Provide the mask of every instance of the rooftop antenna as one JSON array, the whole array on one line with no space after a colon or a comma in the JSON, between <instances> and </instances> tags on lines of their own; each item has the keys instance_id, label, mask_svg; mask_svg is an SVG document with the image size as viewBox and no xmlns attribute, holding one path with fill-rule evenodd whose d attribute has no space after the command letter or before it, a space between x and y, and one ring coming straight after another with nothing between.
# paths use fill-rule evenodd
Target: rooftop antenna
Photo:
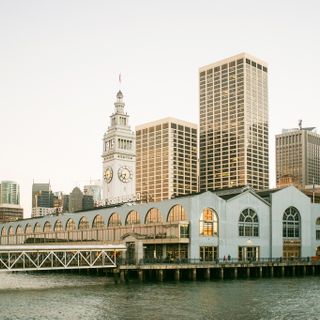
<instances>
[{"instance_id":1,"label":"rooftop antenna","mask_svg":"<svg viewBox=\"0 0 320 320\"><path fill-rule=\"evenodd\" d=\"M300 119L298 123L300 131L302 128L302 120Z\"/></svg>"}]
</instances>

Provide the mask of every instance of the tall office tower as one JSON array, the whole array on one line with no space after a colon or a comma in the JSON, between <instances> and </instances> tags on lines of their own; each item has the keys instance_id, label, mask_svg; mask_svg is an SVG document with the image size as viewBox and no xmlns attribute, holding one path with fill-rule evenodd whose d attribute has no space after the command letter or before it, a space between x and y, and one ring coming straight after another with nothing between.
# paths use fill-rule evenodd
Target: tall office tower
<instances>
[{"instance_id":1,"label":"tall office tower","mask_svg":"<svg viewBox=\"0 0 320 320\"><path fill-rule=\"evenodd\" d=\"M320 185L320 135L316 133L314 127L303 128L300 121L299 128L282 130L282 134L276 135L276 181L278 188L292 184L298 186L296 187L304 188L308 185Z\"/></svg>"},{"instance_id":2,"label":"tall office tower","mask_svg":"<svg viewBox=\"0 0 320 320\"><path fill-rule=\"evenodd\" d=\"M141 125L136 127L136 154L137 158L136 165L136 189L142 201L159 201L172 198L179 195L194 193L198 191L197 186L197 126L191 123L171 118L166 118L161 120Z\"/></svg>"},{"instance_id":3,"label":"tall office tower","mask_svg":"<svg viewBox=\"0 0 320 320\"><path fill-rule=\"evenodd\" d=\"M23 219L23 208L20 207L20 193L19 186L16 182L10 181L2 181L0 184L0 222L8 222Z\"/></svg>"},{"instance_id":4,"label":"tall office tower","mask_svg":"<svg viewBox=\"0 0 320 320\"><path fill-rule=\"evenodd\" d=\"M266 63L245 53L237 55L203 67L199 69L200 87L200 136L199 155L200 159L199 177L200 191L233 187L237 186L248 185L257 190L267 189L269 184L268 137L268 69Z\"/></svg>"},{"instance_id":5,"label":"tall office tower","mask_svg":"<svg viewBox=\"0 0 320 320\"><path fill-rule=\"evenodd\" d=\"M78 211L83 210L83 194L81 190L77 187L75 187L72 191L69 196L69 212L74 212Z\"/></svg>"},{"instance_id":6,"label":"tall office tower","mask_svg":"<svg viewBox=\"0 0 320 320\"><path fill-rule=\"evenodd\" d=\"M86 185L85 184L83 188L84 190L84 195L89 195L93 197L94 205L96 206L100 206L101 204L101 190L102 192L101 181L99 180L95 181L90 181L90 184Z\"/></svg>"},{"instance_id":7,"label":"tall office tower","mask_svg":"<svg viewBox=\"0 0 320 320\"><path fill-rule=\"evenodd\" d=\"M135 187L135 164L136 160L135 151L135 135L133 131L131 131L129 124L129 116L124 111L123 93L120 90L117 94L117 100L114 104L115 106L115 110L111 117L111 124L108 129L103 138L103 152L102 156L103 160L103 201L108 204L126 202L131 200L136 196Z\"/></svg>"},{"instance_id":8,"label":"tall office tower","mask_svg":"<svg viewBox=\"0 0 320 320\"><path fill-rule=\"evenodd\" d=\"M50 214L55 212L54 203L54 195L51 189L50 183L33 183L32 188L32 217L44 216L45 215Z\"/></svg>"},{"instance_id":9,"label":"tall office tower","mask_svg":"<svg viewBox=\"0 0 320 320\"><path fill-rule=\"evenodd\" d=\"M8 204L19 205L20 203L20 191L19 186L16 182L12 181L2 181L0 185L0 204Z\"/></svg>"}]
</instances>

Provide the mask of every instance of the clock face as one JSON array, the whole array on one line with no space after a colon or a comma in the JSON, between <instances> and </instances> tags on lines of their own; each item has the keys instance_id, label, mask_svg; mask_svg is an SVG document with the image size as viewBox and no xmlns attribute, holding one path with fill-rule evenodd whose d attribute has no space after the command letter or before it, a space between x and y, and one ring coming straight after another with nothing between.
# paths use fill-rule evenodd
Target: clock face
<instances>
[{"instance_id":1,"label":"clock face","mask_svg":"<svg viewBox=\"0 0 320 320\"><path fill-rule=\"evenodd\" d=\"M122 181L123 183L127 183L132 180L133 173L132 172L127 166L123 166L119 168L118 172L118 176L121 182Z\"/></svg>"},{"instance_id":2,"label":"clock face","mask_svg":"<svg viewBox=\"0 0 320 320\"><path fill-rule=\"evenodd\" d=\"M110 183L112 179L113 175L113 171L111 167L107 167L104 172L104 178L107 183Z\"/></svg>"}]
</instances>

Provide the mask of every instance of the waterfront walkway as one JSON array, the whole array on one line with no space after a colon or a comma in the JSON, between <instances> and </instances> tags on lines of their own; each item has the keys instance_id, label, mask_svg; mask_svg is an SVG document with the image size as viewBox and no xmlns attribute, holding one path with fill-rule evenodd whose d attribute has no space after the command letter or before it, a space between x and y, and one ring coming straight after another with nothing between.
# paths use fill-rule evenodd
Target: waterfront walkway
<instances>
[{"instance_id":1,"label":"waterfront walkway","mask_svg":"<svg viewBox=\"0 0 320 320\"><path fill-rule=\"evenodd\" d=\"M81 244L56 244L54 245L16 245L0 246L0 272L23 271L57 270L84 269L113 268L117 267L117 256L119 252L126 251L126 245L120 245L90 244L85 245Z\"/></svg>"}]
</instances>

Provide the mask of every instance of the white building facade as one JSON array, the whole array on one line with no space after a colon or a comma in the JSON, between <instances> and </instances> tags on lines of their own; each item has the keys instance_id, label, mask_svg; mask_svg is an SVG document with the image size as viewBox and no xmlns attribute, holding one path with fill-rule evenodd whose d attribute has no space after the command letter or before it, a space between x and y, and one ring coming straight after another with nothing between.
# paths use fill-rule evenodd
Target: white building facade
<instances>
[{"instance_id":1,"label":"white building facade","mask_svg":"<svg viewBox=\"0 0 320 320\"><path fill-rule=\"evenodd\" d=\"M129 122L129 116L124 110L123 94L120 90L117 94L117 101L114 103L115 109L114 113L110 116L111 120L111 123L103 138L103 152L102 156L103 160L103 201L107 204L115 204L130 201L135 198L135 167L136 163L135 148L135 133L130 129Z\"/></svg>"},{"instance_id":2,"label":"white building facade","mask_svg":"<svg viewBox=\"0 0 320 320\"><path fill-rule=\"evenodd\" d=\"M207 191L200 194L189 195L158 202L129 205L113 206L87 211L24 220L0 224L0 245L37 241L41 238L59 241L102 241L106 243L125 243L128 247L128 254L137 259L149 258L168 259L195 259L201 261L214 261L225 257L240 260L254 260L276 258L300 258L320 256L320 205L312 203L310 199L294 187L272 190L256 193L250 187L222 190L215 192Z\"/></svg>"}]
</instances>

